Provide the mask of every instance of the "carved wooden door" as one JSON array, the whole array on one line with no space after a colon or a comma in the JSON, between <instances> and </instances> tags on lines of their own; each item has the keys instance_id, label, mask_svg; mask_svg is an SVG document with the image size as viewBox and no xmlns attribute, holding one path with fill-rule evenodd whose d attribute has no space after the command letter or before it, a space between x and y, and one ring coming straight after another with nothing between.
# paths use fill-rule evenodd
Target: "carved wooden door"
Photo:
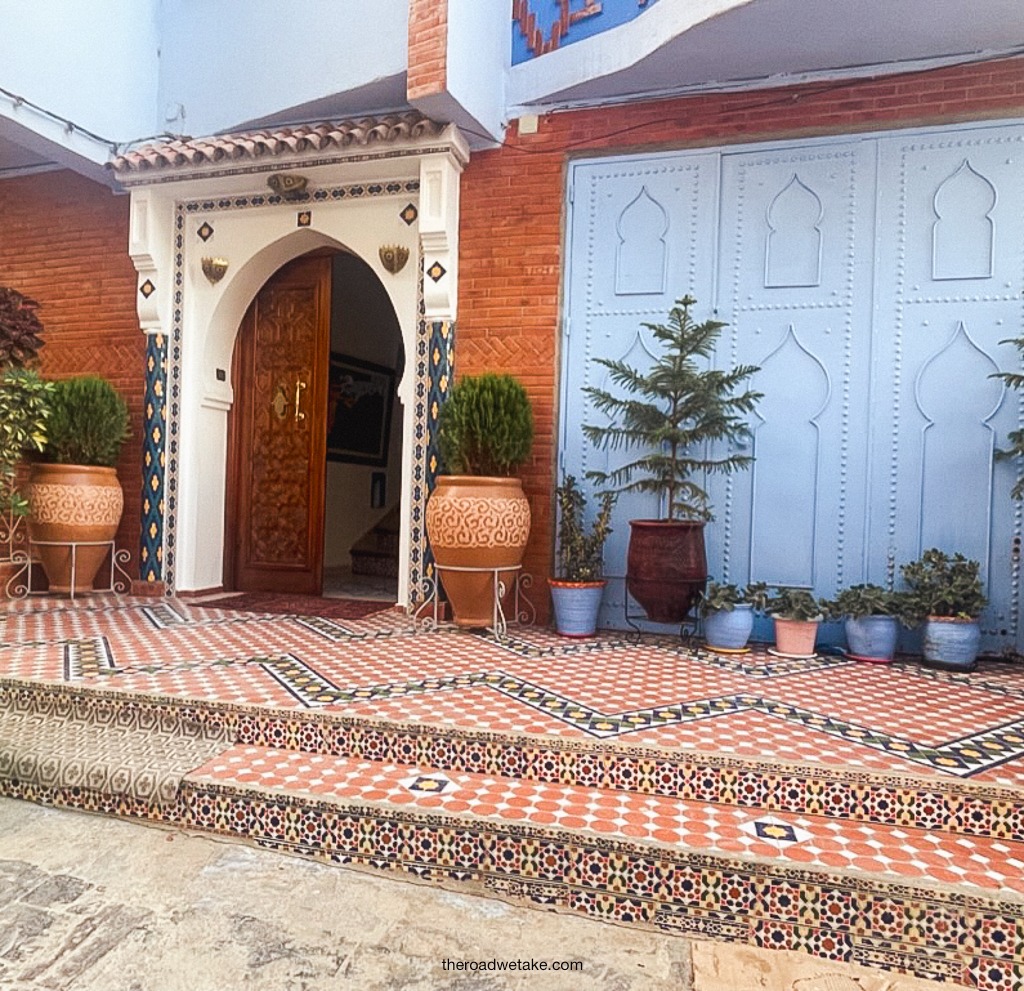
<instances>
[{"instance_id":1,"label":"carved wooden door","mask_svg":"<svg viewBox=\"0 0 1024 991\"><path fill-rule=\"evenodd\" d=\"M318 594L322 588L325 460L326 377L330 335L330 257L313 257L296 260L278 272L260 291L244 318L234 369L237 392L232 428L231 516L228 521L227 583L239 590Z\"/></svg>"}]
</instances>

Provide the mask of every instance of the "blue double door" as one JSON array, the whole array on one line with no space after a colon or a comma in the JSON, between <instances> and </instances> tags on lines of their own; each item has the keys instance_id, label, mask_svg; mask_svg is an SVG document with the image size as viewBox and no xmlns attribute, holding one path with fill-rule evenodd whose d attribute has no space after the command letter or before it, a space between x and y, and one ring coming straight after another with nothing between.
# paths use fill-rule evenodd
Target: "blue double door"
<instances>
[{"instance_id":1,"label":"blue double door","mask_svg":"<svg viewBox=\"0 0 1024 991\"><path fill-rule=\"evenodd\" d=\"M661 322L677 297L696 296L695 316L727 321L714 365L754 364L761 367L752 384L765 396L751 422L751 471L707 479L716 518L707 528L709 572L720 581L797 585L826 596L857 582L898 579L898 567L934 545L981 560L991 605L983 621L986 649L1019 647L1021 507L1010 498L1018 467L994 456L1021 421L1021 399L990 374L1019 367L1017 351L1004 340L1024 333L1024 125L978 126L579 161L570 167L567 289L563 331L560 469L581 476L595 468L606 470L630 455L596 450L583 437L579 424L605 422L584 397L585 386L608 384L596 357L615 357L643 367L659 352L644 322ZM659 517L661 509L651 496L622 496L605 556L608 573L623 576L630 519ZM623 581L612 580L602 622L621 626L628 609Z\"/></svg>"}]
</instances>

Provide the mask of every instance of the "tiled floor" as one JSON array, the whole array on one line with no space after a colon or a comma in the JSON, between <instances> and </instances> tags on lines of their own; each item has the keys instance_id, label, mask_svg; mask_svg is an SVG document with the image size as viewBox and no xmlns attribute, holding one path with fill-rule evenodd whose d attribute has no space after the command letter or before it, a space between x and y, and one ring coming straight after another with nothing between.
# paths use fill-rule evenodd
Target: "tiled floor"
<instances>
[{"instance_id":1,"label":"tiled floor","mask_svg":"<svg viewBox=\"0 0 1024 991\"><path fill-rule=\"evenodd\" d=\"M524 734L539 734L662 748L959 779L1024 789L1024 667L1001 661L983 662L973 674L928 671L912 661L886 666L862 664L833 656L797 661L776 658L761 650L728 658L666 638L645 638L639 645L612 634L592 641L566 641L545 631L517 630L506 641L460 632L417 633L400 609L347 621L239 613L180 601L95 599L73 607L64 600L46 599L8 605L0 633L0 677L72 683L118 691Z\"/></svg>"},{"instance_id":2,"label":"tiled floor","mask_svg":"<svg viewBox=\"0 0 1024 991\"><path fill-rule=\"evenodd\" d=\"M411 851L438 815L494 860L506 828L523 828L524 850L534 833L637 844L630 866L646 847L701 862L703 926L732 927L717 916L716 874L701 857L727 857L739 873L783 871L783 883L817 891L820 878L834 878L845 904L858 905L859 884L882 884L890 901L917 892L900 910L909 920L931 896L958 906L966 895L997 900L982 915L958 915L962 935L947 938L939 972L1005 991L1024 977L1024 665L988 660L968 675L929 671L909 660L884 667L829 656L805 660L775 658L762 649L725 657L672 638L645 638L637 644L616 634L569 642L543 630L516 628L504 642L489 635L419 629L399 609L356 620L245 614L177 600L116 599L98 596L74 605L53 598L8 604L0 624L0 690L81 691L157 706L186 701L192 713L222 723L236 743L185 776L190 790L181 817L236 833L235 820L279 843L288 832L275 809L287 796L349 810L352 826L322 827L332 850L347 827L370 866L383 861L372 844L392 841L387 816L417 815L404 847ZM790 911L784 901L750 904L746 932L773 945L805 947L801 927L771 920ZM1004 918L1020 935L1008 965L994 979L997 949L971 950L971 926ZM858 945L859 960L874 961L870 931L815 904L813 931L834 924ZM939 922L921 935L904 923L905 952L916 953L941 936ZM605 857L602 877L614 885L614 864ZM810 952L831 953L818 936ZM366 808L384 810L367 826Z\"/></svg>"}]
</instances>

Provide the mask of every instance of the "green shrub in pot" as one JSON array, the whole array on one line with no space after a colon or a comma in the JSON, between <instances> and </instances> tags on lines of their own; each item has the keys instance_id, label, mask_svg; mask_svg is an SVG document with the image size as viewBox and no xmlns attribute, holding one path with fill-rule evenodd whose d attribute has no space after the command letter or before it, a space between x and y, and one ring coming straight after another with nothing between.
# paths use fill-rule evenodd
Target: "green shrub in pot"
<instances>
[{"instance_id":1,"label":"green shrub in pot","mask_svg":"<svg viewBox=\"0 0 1024 991\"><path fill-rule=\"evenodd\" d=\"M980 574L980 562L969 559L959 552L950 555L936 547L925 551L919 560L901 566L901 573L908 590L907 594L911 613L924 624L923 656L925 664L932 667L954 670L970 670L974 668L980 647L980 614L988 604Z\"/></svg>"},{"instance_id":2,"label":"green shrub in pot","mask_svg":"<svg viewBox=\"0 0 1024 991\"><path fill-rule=\"evenodd\" d=\"M439 413L438 440L443 468L427 503L425 523L432 553L458 625L469 628L491 627L501 623L495 592L496 581L507 590L516 580L516 570L520 566L530 533L531 511L520 479L512 475L530 456L534 430L531 404L523 384L508 374L467 375L457 381Z\"/></svg>"},{"instance_id":3,"label":"green shrub in pot","mask_svg":"<svg viewBox=\"0 0 1024 991\"><path fill-rule=\"evenodd\" d=\"M612 531L611 516L616 496L608 491L600 497L599 508L588 529L586 522L586 496L571 473L556 490L557 514L556 577L549 579L557 633L566 636L589 636L595 634L603 592L607 583L603 577L603 554L605 542Z\"/></svg>"},{"instance_id":4,"label":"green shrub in pot","mask_svg":"<svg viewBox=\"0 0 1024 991\"><path fill-rule=\"evenodd\" d=\"M39 462L33 464L29 493L31 507L28 530L47 576L50 591L74 593L92 590L94 577L111 550L123 509L123 493L114 467L131 430L127 404L108 381L98 376L82 376L58 381L53 384L47 443Z\"/></svg>"}]
</instances>

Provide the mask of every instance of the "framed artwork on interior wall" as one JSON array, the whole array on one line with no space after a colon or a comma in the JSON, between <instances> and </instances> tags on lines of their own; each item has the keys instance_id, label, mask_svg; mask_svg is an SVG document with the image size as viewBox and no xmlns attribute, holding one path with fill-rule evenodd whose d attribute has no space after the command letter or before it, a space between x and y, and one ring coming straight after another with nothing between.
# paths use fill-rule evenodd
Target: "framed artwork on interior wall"
<instances>
[{"instance_id":1,"label":"framed artwork on interior wall","mask_svg":"<svg viewBox=\"0 0 1024 991\"><path fill-rule=\"evenodd\" d=\"M393 369L332 351L330 363L327 428L327 460L382 467L387 464L392 410L395 386L395 375Z\"/></svg>"}]
</instances>

